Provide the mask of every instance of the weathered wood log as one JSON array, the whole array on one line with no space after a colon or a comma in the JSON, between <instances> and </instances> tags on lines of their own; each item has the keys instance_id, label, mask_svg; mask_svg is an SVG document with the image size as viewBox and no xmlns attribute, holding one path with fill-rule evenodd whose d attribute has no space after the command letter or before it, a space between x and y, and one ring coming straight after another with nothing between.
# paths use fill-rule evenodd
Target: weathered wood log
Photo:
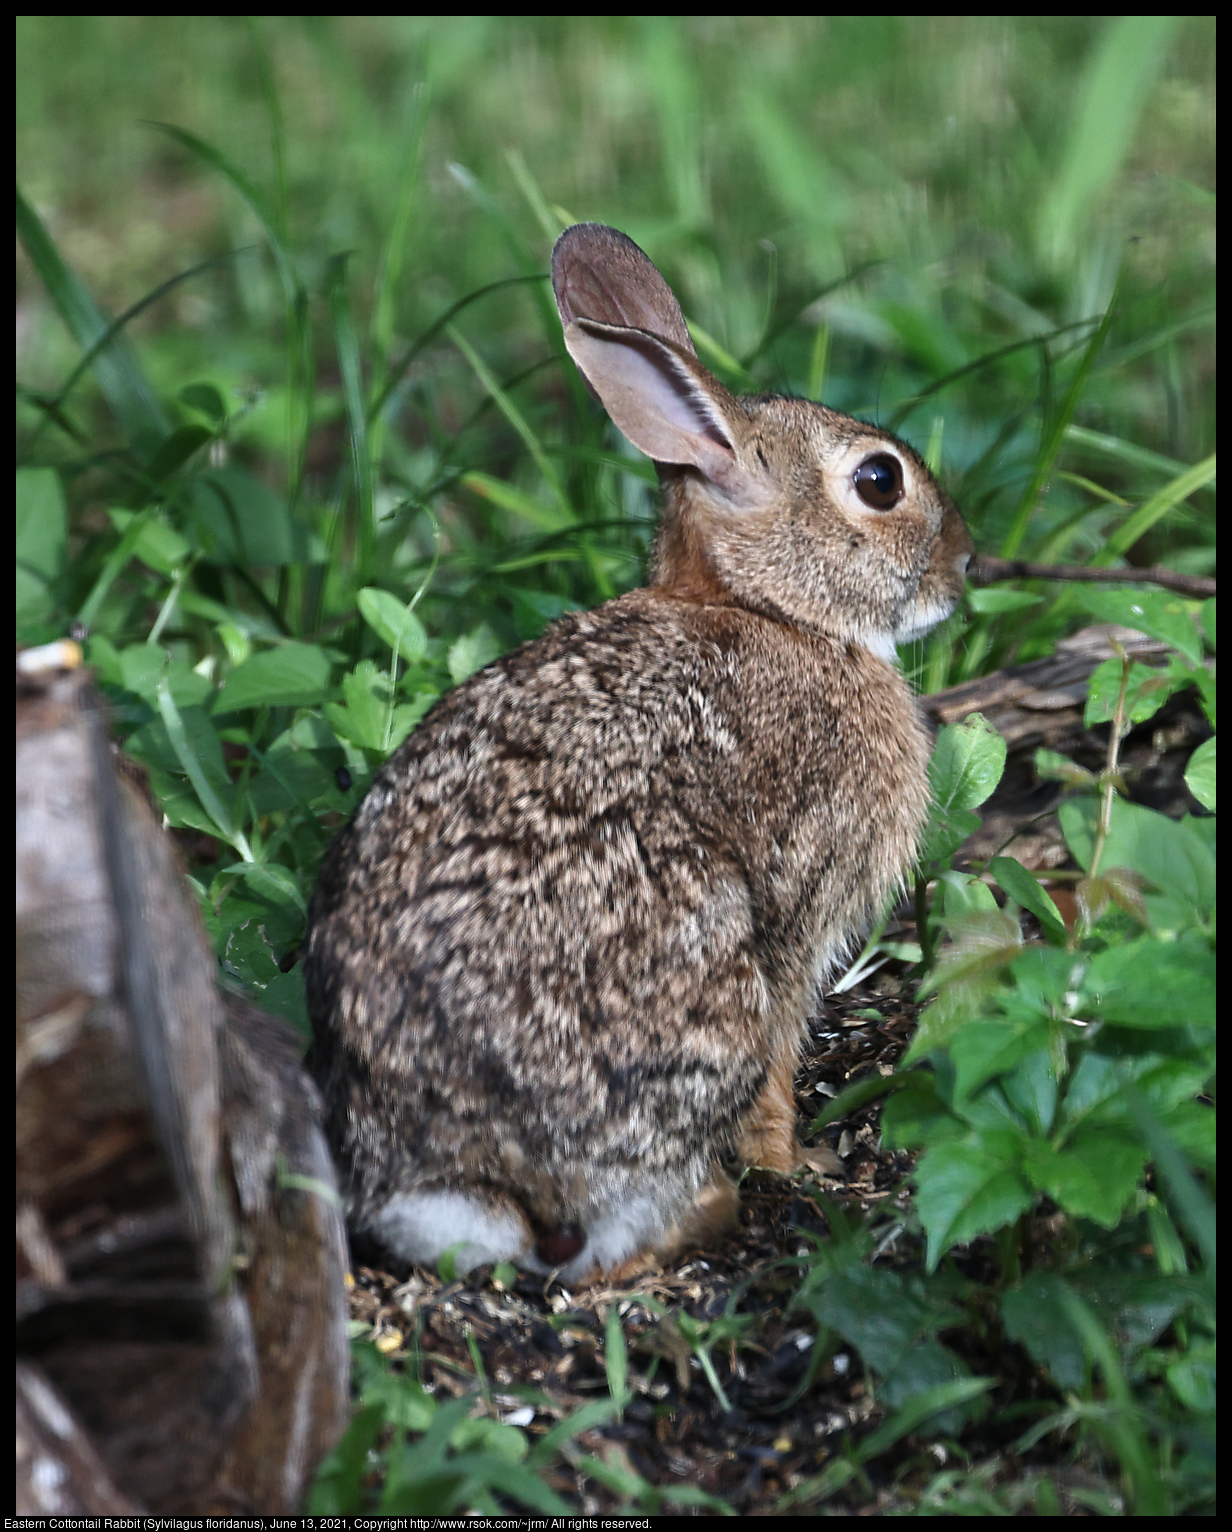
<instances>
[{"instance_id":1,"label":"weathered wood log","mask_svg":"<svg viewBox=\"0 0 1232 1532\"><path fill-rule=\"evenodd\" d=\"M345 1238L314 1088L299 1062L299 1042L285 1025L216 987L216 968L173 846L141 788L122 775L90 677L81 671L20 678L17 711L17 1340L19 1360L37 1366L19 1377L19 1424L31 1445L27 1492L60 1495L64 1509L108 1512L121 1501L161 1513L297 1510L317 1464L345 1425L349 1400L344 1298ZM30 1512L59 1510L58 1502L27 1505ZM73 1428L57 1436L54 1417Z\"/></svg>"}]
</instances>

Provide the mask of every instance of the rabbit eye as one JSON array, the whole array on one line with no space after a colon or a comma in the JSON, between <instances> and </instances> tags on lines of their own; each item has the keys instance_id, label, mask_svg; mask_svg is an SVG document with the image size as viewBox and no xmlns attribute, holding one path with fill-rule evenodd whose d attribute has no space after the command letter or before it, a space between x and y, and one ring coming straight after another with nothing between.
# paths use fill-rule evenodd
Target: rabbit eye
<instances>
[{"instance_id":1,"label":"rabbit eye","mask_svg":"<svg viewBox=\"0 0 1232 1532\"><path fill-rule=\"evenodd\" d=\"M895 506L903 494L903 478L901 465L896 458L888 454L877 454L866 459L855 471L853 478L855 489L865 504L874 510L889 511Z\"/></svg>"}]
</instances>

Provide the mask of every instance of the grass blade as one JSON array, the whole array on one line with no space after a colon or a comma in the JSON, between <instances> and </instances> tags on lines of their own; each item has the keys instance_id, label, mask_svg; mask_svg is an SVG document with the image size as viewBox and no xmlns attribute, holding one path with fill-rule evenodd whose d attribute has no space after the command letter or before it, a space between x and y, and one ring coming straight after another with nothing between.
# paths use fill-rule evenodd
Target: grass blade
<instances>
[{"instance_id":1,"label":"grass blade","mask_svg":"<svg viewBox=\"0 0 1232 1532\"><path fill-rule=\"evenodd\" d=\"M1069 257L1100 196L1118 175L1133 144L1146 100L1164 61L1179 18L1173 16L1126 15L1110 20L1081 85L1075 116L1062 163L1040 217L1041 241L1045 257L1056 267Z\"/></svg>"},{"instance_id":2,"label":"grass blade","mask_svg":"<svg viewBox=\"0 0 1232 1532\"><path fill-rule=\"evenodd\" d=\"M83 350L94 353L91 365L111 412L134 452L143 460L150 458L169 430L169 422L152 388L118 327L109 324L78 277L68 266L45 227L18 189L16 195L17 229L23 245L64 323Z\"/></svg>"},{"instance_id":3,"label":"grass blade","mask_svg":"<svg viewBox=\"0 0 1232 1532\"><path fill-rule=\"evenodd\" d=\"M562 512L572 522L577 519L567 500L559 476L538 439L517 407L478 353L455 326L451 324L445 327L451 339L469 363L489 395L522 440L544 479L557 499Z\"/></svg>"},{"instance_id":4,"label":"grass blade","mask_svg":"<svg viewBox=\"0 0 1232 1532\"><path fill-rule=\"evenodd\" d=\"M360 587L368 584L372 567L375 537L372 472L362 380L362 365L346 283L347 252L331 258L327 268L326 282L349 428L352 464L358 502L355 581Z\"/></svg>"},{"instance_id":5,"label":"grass blade","mask_svg":"<svg viewBox=\"0 0 1232 1532\"><path fill-rule=\"evenodd\" d=\"M1120 287L1118 282L1103 316L1085 346L1059 406L1053 412L1047 409L1048 393L1045 387L1045 415L1039 448L1031 475L1002 546L1001 556L1009 558L1016 555L1024 540L1039 493L1048 477L1064 439L1065 431L1075 412L1090 370L1103 347L1117 311ZM1050 362L1048 350L1040 349L1047 383Z\"/></svg>"},{"instance_id":6,"label":"grass blade","mask_svg":"<svg viewBox=\"0 0 1232 1532\"><path fill-rule=\"evenodd\" d=\"M1104 547L1091 562L1098 566L1106 565L1124 553L1158 521L1184 499L1216 478L1216 454L1212 453L1207 458L1183 472L1137 508L1108 539Z\"/></svg>"}]
</instances>

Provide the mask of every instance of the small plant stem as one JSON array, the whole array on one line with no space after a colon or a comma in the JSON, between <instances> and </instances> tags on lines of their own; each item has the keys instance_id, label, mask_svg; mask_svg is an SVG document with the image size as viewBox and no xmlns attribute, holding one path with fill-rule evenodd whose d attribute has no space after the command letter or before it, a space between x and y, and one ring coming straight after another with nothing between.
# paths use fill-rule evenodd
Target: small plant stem
<instances>
[{"instance_id":1,"label":"small plant stem","mask_svg":"<svg viewBox=\"0 0 1232 1532\"><path fill-rule=\"evenodd\" d=\"M1131 662L1121 645L1114 640L1114 647L1121 660L1122 672L1109 740L1101 806L1091 864L1088 876L1093 880L1097 875L1110 828L1112 806L1115 794L1114 780L1117 769L1119 749L1124 727L1124 713Z\"/></svg>"}]
</instances>

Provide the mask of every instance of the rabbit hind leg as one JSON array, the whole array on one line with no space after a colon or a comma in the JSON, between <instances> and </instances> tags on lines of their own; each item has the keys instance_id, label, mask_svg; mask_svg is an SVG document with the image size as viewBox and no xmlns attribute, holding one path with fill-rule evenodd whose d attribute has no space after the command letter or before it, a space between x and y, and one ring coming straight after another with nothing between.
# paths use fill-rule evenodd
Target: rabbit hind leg
<instances>
[{"instance_id":1,"label":"rabbit hind leg","mask_svg":"<svg viewBox=\"0 0 1232 1532\"><path fill-rule=\"evenodd\" d=\"M770 1065L765 1084L742 1122L737 1147L738 1156L746 1165L762 1167L782 1174L790 1174L802 1161L802 1153L797 1136L793 1080L797 1050L795 1040L791 1039L779 1048Z\"/></svg>"}]
</instances>

